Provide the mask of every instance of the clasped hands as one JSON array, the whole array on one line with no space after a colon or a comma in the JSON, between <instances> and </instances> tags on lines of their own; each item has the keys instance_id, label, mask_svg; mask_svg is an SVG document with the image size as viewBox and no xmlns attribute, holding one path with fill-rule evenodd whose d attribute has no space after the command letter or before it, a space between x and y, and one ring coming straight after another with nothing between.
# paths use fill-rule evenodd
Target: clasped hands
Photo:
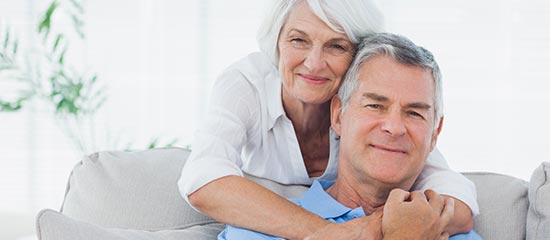
<instances>
[{"instance_id":1,"label":"clasped hands","mask_svg":"<svg viewBox=\"0 0 550 240\"><path fill-rule=\"evenodd\" d=\"M445 227L450 223L454 215L454 199L440 195L431 190L409 192L399 189L394 189L390 193L385 205L373 213L365 217L359 218L340 224L329 224L305 239L308 240L331 239L345 239L370 240L374 239L395 240L409 239L420 240L433 240L448 239L449 234L444 231Z\"/></svg>"}]
</instances>

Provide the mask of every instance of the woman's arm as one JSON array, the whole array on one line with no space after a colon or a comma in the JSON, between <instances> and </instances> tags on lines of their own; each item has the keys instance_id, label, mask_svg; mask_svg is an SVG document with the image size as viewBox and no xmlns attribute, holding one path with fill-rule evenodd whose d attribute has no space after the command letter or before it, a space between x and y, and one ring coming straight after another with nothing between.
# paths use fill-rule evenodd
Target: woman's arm
<instances>
[{"instance_id":1,"label":"woman's arm","mask_svg":"<svg viewBox=\"0 0 550 240\"><path fill-rule=\"evenodd\" d=\"M446 232L450 235L461 233L466 233L473 229L473 219L472 212L468 206L465 203L458 199L453 197L447 196L454 199L455 207L454 215L451 219L450 223L444 228L444 232Z\"/></svg>"},{"instance_id":2,"label":"woman's arm","mask_svg":"<svg viewBox=\"0 0 550 240\"><path fill-rule=\"evenodd\" d=\"M450 169L445 159L437 148L430 154L422 172L413 187L414 190L422 190L431 189L442 195L445 195L454 199L455 205L455 210L454 215L450 223L445 229L450 235L467 232L471 230L473 226L473 215L478 214L479 210L477 202L477 196L474 184L461 174Z\"/></svg>"},{"instance_id":3,"label":"woman's arm","mask_svg":"<svg viewBox=\"0 0 550 240\"><path fill-rule=\"evenodd\" d=\"M228 176L211 182L190 195L189 200L194 206L202 212L221 222L267 234L281 237L287 239L305 239L309 240L326 239L336 240L365 239L379 239L381 227L382 212L377 212L366 217L359 218L342 224L336 224L326 220L317 215L312 213L246 178L234 176Z\"/></svg>"},{"instance_id":4,"label":"woman's arm","mask_svg":"<svg viewBox=\"0 0 550 240\"><path fill-rule=\"evenodd\" d=\"M205 214L221 222L240 227L250 229L268 234L282 237L288 239L303 239L308 236L321 229L330 222L300 207L295 204L246 178L235 176L228 176L216 180L209 183L190 195L189 200L193 206Z\"/></svg>"}]
</instances>

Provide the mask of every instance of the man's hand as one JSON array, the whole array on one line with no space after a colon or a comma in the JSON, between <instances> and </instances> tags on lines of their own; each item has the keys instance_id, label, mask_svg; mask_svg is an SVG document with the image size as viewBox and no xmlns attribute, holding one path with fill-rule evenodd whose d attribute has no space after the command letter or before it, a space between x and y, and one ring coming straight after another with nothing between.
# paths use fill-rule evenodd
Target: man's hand
<instances>
[{"instance_id":1,"label":"man's hand","mask_svg":"<svg viewBox=\"0 0 550 240\"><path fill-rule=\"evenodd\" d=\"M454 214L454 201L450 198L444 198L432 190L428 190L424 193L419 191L409 192L399 189L392 190L384 207L384 213L382 221L382 233L385 239L427 239L431 240L448 239L448 234L442 231L450 222Z\"/></svg>"},{"instance_id":2,"label":"man's hand","mask_svg":"<svg viewBox=\"0 0 550 240\"><path fill-rule=\"evenodd\" d=\"M344 223L338 224L333 223L327 225L319 231L315 232L313 236L309 236L304 240L333 240L337 239L348 240L382 240L382 231L381 227L382 223L382 209L380 209L371 214L371 215L355 219Z\"/></svg>"}]
</instances>

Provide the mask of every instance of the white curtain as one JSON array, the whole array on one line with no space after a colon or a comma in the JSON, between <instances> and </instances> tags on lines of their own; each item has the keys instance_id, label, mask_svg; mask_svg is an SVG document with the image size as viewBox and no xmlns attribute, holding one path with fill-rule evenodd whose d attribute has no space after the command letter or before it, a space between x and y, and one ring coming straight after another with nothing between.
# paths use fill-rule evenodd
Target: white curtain
<instances>
[{"instance_id":1,"label":"white curtain","mask_svg":"<svg viewBox=\"0 0 550 240\"><path fill-rule=\"evenodd\" d=\"M0 149L1 153L0 188L3 197L0 203L0 211L33 212L43 208L59 209L65 189L65 184L71 169L84 155L94 151L105 150L145 149L152 143L162 146L175 142L175 146L186 147L192 142L192 133L196 122L201 118L211 84L217 75L232 62L257 49L255 36L266 1L250 1L192 0L183 1L121 0L117 1L95 0L84 2L84 32L86 37L82 43L72 38L70 63L83 70L97 73L99 82L106 90L107 101L91 121L78 122L82 126L67 126L68 122L60 121L53 116L51 107L39 101L28 102L22 111L11 113L0 113ZM22 48L30 46L33 40L23 33L36 31L38 18L49 5L49 1L32 1L1 0L0 5L0 31L9 27L21 34L21 41L29 43ZM83 150L76 147L73 140L66 135L66 127L81 127L78 132L87 147ZM0 83L2 97L17 91L17 84L2 81ZM58 28L72 28L68 22L60 21Z\"/></svg>"}]
</instances>

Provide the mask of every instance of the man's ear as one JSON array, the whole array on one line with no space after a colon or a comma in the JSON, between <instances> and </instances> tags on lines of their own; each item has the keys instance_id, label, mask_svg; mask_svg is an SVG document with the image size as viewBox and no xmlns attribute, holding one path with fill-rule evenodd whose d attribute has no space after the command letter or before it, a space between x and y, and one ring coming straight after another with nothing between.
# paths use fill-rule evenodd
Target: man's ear
<instances>
[{"instance_id":1,"label":"man's ear","mask_svg":"<svg viewBox=\"0 0 550 240\"><path fill-rule=\"evenodd\" d=\"M430 153L435 148L439 134L440 134L443 126L444 121L444 117L442 116L439 121L439 123L438 128L434 130L433 135L431 141L431 146Z\"/></svg>"},{"instance_id":2,"label":"man's ear","mask_svg":"<svg viewBox=\"0 0 550 240\"><path fill-rule=\"evenodd\" d=\"M335 95L332 99L331 104L331 125L336 134L339 136L341 135L341 125L340 118L342 106L342 102L338 96L339 95Z\"/></svg>"}]
</instances>

